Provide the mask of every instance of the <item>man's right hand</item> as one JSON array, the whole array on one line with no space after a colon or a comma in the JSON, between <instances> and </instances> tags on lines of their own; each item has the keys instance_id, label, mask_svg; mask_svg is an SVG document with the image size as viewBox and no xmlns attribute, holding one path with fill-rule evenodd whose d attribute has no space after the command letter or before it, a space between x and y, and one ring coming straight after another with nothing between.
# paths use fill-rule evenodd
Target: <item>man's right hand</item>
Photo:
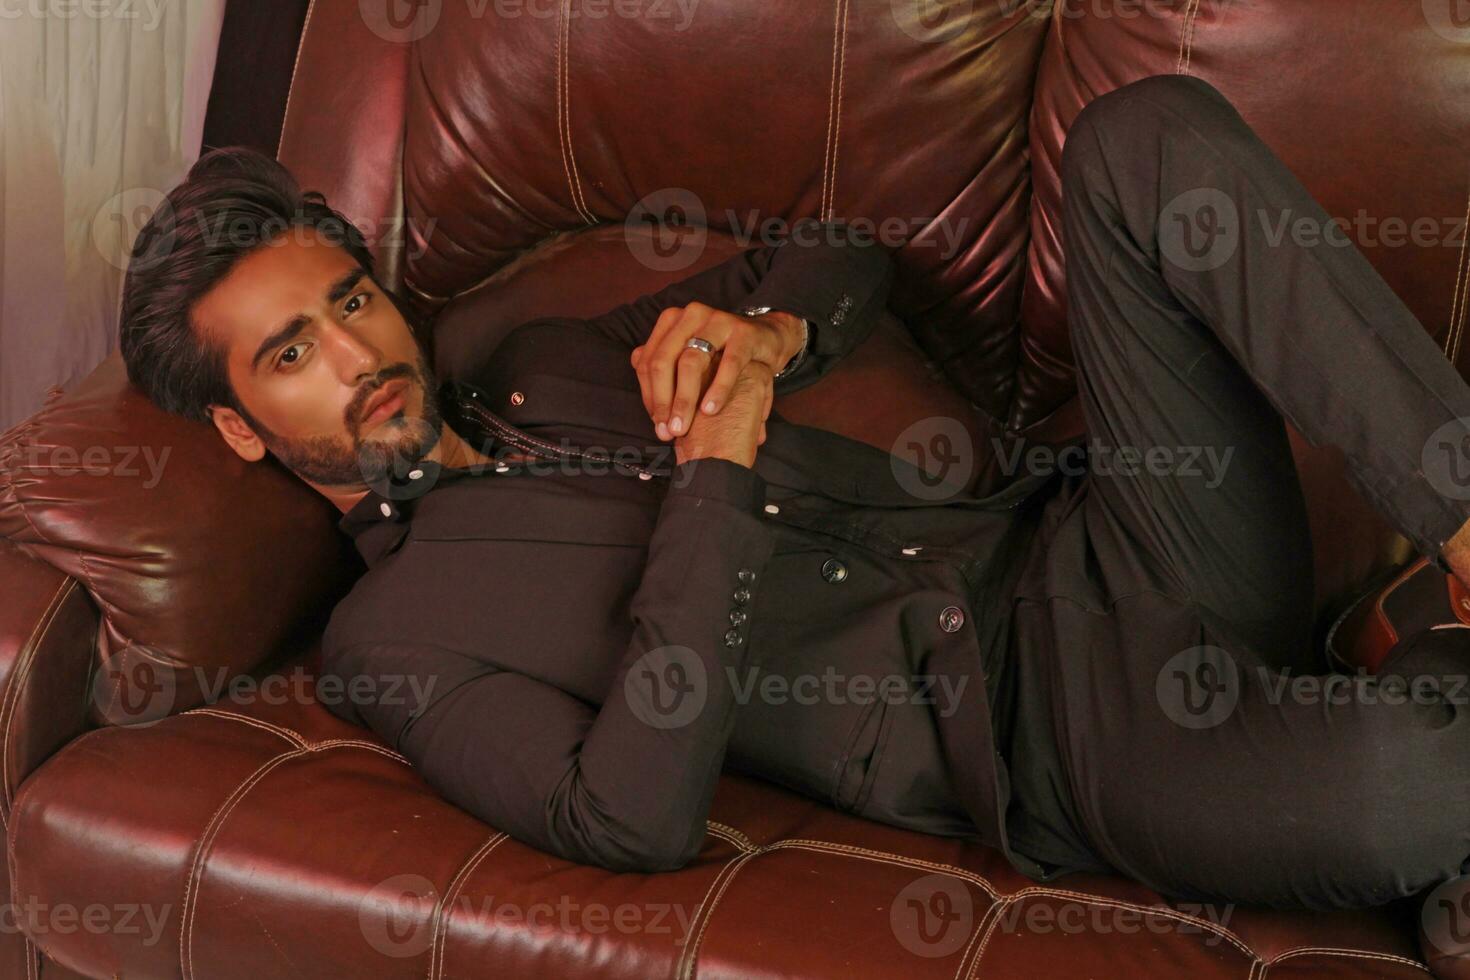
<instances>
[{"instance_id":1,"label":"man's right hand","mask_svg":"<svg viewBox=\"0 0 1470 980\"><path fill-rule=\"evenodd\" d=\"M717 414L712 415L696 412L688 432L674 440L677 463L699 458L716 457L753 468L757 448L766 438L765 422L769 415L773 400L773 371L763 363L751 360L737 378L727 401Z\"/></svg>"}]
</instances>

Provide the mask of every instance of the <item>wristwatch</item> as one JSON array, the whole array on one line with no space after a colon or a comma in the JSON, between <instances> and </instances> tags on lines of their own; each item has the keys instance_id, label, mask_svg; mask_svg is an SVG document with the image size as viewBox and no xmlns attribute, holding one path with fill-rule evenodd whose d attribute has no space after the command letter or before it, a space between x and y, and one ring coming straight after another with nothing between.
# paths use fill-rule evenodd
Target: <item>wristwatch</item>
<instances>
[{"instance_id":1,"label":"wristwatch","mask_svg":"<svg viewBox=\"0 0 1470 980\"><path fill-rule=\"evenodd\" d=\"M772 380L776 381L791 375L805 358L810 340L810 322L804 318L799 318L802 324L803 336L801 345L797 352L782 370L774 375ZM773 312L772 308L768 306L747 306L738 311L740 316L753 317L760 316Z\"/></svg>"}]
</instances>

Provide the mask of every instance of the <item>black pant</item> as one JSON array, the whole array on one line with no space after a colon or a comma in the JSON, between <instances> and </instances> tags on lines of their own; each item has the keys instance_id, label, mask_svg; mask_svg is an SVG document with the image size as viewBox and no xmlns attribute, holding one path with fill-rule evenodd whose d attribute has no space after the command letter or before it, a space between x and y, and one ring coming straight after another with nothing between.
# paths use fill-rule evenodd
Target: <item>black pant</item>
<instances>
[{"instance_id":1,"label":"black pant","mask_svg":"<svg viewBox=\"0 0 1470 980\"><path fill-rule=\"evenodd\" d=\"M1173 896L1287 906L1342 907L1380 904L1456 875L1470 852L1470 695L1455 679L1470 661L1470 632L1446 629L1401 644L1386 675L1323 687L1311 641L1313 594L1311 540L1283 416L1314 443L1341 447L1357 488L1424 553L1433 556L1470 515L1455 453L1470 434L1470 389L1361 252L1340 236L1293 237L1298 218L1329 231L1327 214L1217 90L1199 78L1166 74L1140 80L1093 100L1072 124L1062 159L1064 241L1071 330L1087 427L1090 470L1055 499L1017 607L1018 722L1008 747L1017 802L1010 819L1021 852L1068 867L1109 866Z\"/></svg>"}]
</instances>

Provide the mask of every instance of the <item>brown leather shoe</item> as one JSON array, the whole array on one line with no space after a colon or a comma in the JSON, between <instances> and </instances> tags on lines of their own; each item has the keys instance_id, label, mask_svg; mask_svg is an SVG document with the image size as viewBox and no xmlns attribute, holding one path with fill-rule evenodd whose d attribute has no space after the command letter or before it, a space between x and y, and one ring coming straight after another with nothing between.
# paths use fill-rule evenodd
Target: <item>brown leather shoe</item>
<instances>
[{"instance_id":1,"label":"brown leather shoe","mask_svg":"<svg viewBox=\"0 0 1470 980\"><path fill-rule=\"evenodd\" d=\"M1334 667L1355 670L1361 668L1375 674L1388 653L1401 639L1437 626L1456 625L1470 626L1470 595L1456 577L1446 574L1421 557L1393 575L1386 584L1377 584L1347 608L1332 625L1326 637L1326 653Z\"/></svg>"}]
</instances>

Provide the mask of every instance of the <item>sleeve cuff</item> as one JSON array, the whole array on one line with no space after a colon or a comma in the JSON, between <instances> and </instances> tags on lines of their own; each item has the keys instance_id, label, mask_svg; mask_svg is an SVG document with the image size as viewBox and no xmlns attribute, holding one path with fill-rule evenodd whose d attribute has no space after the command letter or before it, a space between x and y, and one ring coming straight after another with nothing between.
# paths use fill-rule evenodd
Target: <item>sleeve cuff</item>
<instances>
[{"instance_id":1,"label":"sleeve cuff","mask_svg":"<svg viewBox=\"0 0 1470 980\"><path fill-rule=\"evenodd\" d=\"M669 494L718 500L732 505L743 512L755 515L762 513L765 504L767 485L763 477L753 469L719 457L704 457L677 464L673 469Z\"/></svg>"}]
</instances>

